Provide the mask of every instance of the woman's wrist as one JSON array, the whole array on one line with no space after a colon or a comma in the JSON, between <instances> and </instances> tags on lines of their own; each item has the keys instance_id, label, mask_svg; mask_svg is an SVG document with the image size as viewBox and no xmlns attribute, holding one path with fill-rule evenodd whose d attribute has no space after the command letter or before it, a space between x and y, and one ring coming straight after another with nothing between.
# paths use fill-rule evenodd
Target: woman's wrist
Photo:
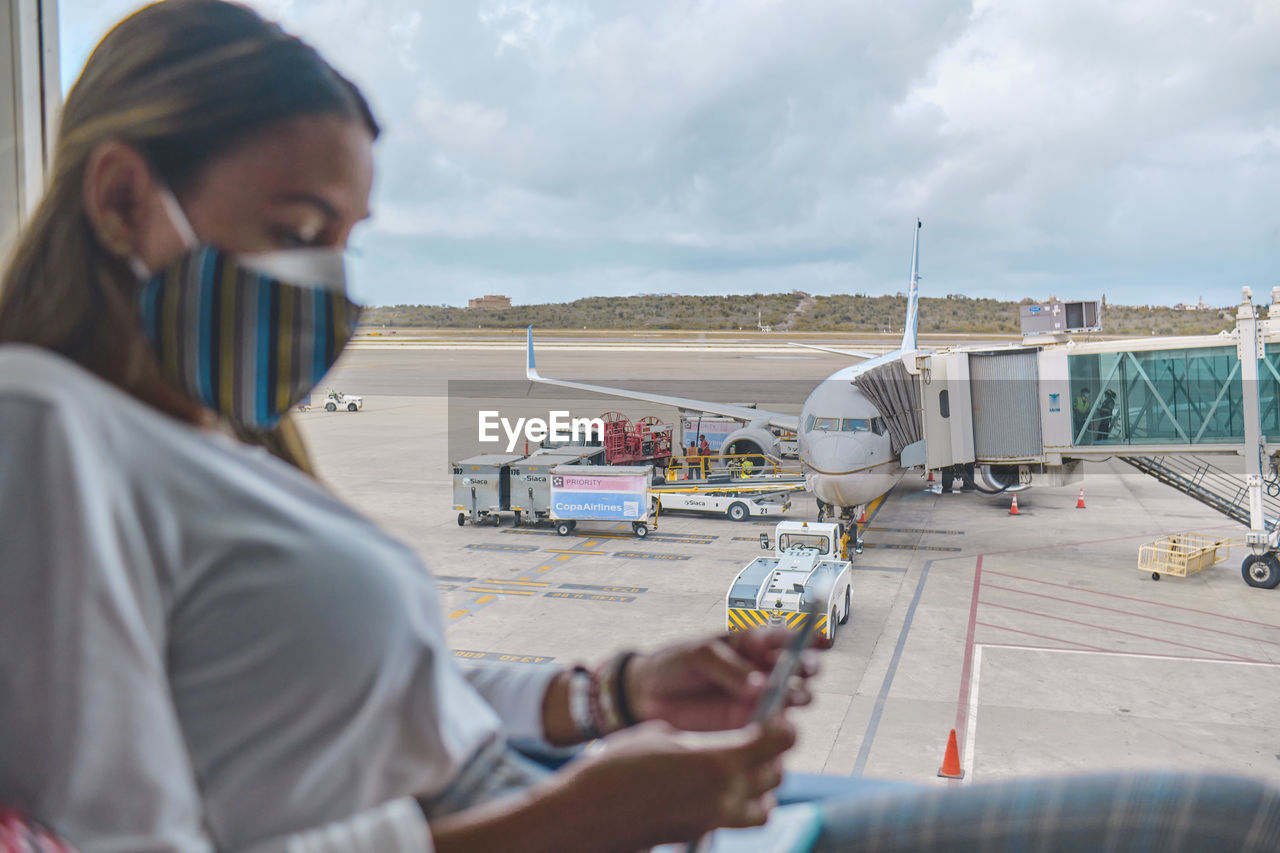
<instances>
[{"instance_id":1,"label":"woman's wrist","mask_svg":"<svg viewBox=\"0 0 1280 853\"><path fill-rule=\"evenodd\" d=\"M592 669L577 666L559 673L549 682L542 708L544 739L553 746L568 746L585 742L631 726L650 718L647 699L651 678L648 667L649 656L632 651L623 651Z\"/></svg>"}]
</instances>

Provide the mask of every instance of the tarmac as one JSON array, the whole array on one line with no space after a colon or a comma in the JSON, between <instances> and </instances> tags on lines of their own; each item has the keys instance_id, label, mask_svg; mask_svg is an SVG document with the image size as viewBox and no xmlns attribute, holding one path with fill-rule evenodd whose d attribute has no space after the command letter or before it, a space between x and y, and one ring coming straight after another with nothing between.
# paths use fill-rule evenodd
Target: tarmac
<instances>
[{"instance_id":1,"label":"tarmac","mask_svg":"<svg viewBox=\"0 0 1280 853\"><path fill-rule=\"evenodd\" d=\"M1018 516L1009 515L1009 496L932 493L920 472L909 472L871 515L864 553L855 559L853 615L825 656L813 706L793 713L801 738L787 761L792 770L947 785L1039 774L1162 767L1219 769L1280 781L1280 729L1271 703L1280 693L1280 618L1276 593L1245 586L1238 568L1247 550L1236 546L1225 562L1188 577L1154 580L1136 566L1139 545L1164 535L1190 530L1241 539L1245 529L1118 461L1087 464L1084 483L1020 492ZM673 514L662 516L653 535L639 541L622 525L582 525L574 536L558 537L551 529L459 526L452 505L450 454L466 450L448 409L470 406L466 389L543 408L523 378L524 348L487 346L437 335L441 347L413 349L374 343L352 347L323 385L365 397L361 413L310 411L298 417L324 479L345 499L416 549L438 578L454 654L480 665L543 666L595 661L623 647L644 649L725 630L725 593L739 569L760 553L757 537L774 523ZM757 384L785 410L796 411L808 387L847 363L841 356L800 352L780 360L777 346L746 341L720 352L672 335L651 351L617 339L561 347L548 335L538 361L543 375L585 380L687 380L693 364L701 380L741 401L741 389ZM959 783L937 778L949 732L956 729L965 776ZM675 411L615 400L607 407L674 422ZM784 518L817 519L813 499L802 495ZM1082 484L1087 507L1075 508Z\"/></svg>"}]
</instances>

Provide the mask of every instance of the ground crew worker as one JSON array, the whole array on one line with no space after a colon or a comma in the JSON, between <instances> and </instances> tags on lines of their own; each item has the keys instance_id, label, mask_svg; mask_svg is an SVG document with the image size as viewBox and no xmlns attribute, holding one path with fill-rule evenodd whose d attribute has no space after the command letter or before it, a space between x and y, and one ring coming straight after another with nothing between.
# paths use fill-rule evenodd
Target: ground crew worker
<instances>
[{"instance_id":1,"label":"ground crew worker","mask_svg":"<svg viewBox=\"0 0 1280 853\"><path fill-rule=\"evenodd\" d=\"M1083 387L1073 403L1073 442L1080 438L1080 434L1088 415L1091 405L1091 393L1088 387Z\"/></svg>"},{"instance_id":2,"label":"ground crew worker","mask_svg":"<svg viewBox=\"0 0 1280 853\"><path fill-rule=\"evenodd\" d=\"M698 456L698 450L696 444L691 440L686 453L686 464L688 468L686 479L695 479L695 470L700 467L697 460Z\"/></svg>"},{"instance_id":3,"label":"ground crew worker","mask_svg":"<svg viewBox=\"0 0 1280 853\"><path fill-rule=\"evenodd\" d=\"M711 449L705 435L699 435L699 445L698 449L699 455L705 457L711 455Z\"/></svg>"},{"instance_id":4,"label":"ground crew worker","mask_svg":"<svg viewBox=\"0 0 1280 853\"><path fill-rule=\"evenodd\" d=\"M1116 399L1116 395L1113 389L1106 389L1098 406L1094 430L1094 438L1098 441L1108 440L1111 431Z\"/></svg>"},{"instance_id":5,"label":"ground crew worker","mask_svg":"<svg viewBox=\"0 0 1280 853\"><path fill-rule=\"evenodd\" d=\"M752 476L754 468L754 465L750 457L745 457L742 461L741 470L743 479Z\"/></svg>"}]
</instances>

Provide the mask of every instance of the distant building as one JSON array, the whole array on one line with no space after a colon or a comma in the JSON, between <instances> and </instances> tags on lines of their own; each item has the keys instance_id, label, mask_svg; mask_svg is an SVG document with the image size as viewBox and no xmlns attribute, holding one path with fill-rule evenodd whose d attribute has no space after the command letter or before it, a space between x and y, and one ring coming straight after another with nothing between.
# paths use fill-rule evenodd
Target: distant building
<instances>
[{"instance_id":1,"label":"distant building","mask_svg":"<svg viewBox=\"0 0 1280 853\"><path fill-rule=\"evenodd\" d=\"M487 310L511 308L512 304L510 298L506 296L489 294L481 297L470 299L468 303L468 309Z\"/></svg>"}]
</instances>

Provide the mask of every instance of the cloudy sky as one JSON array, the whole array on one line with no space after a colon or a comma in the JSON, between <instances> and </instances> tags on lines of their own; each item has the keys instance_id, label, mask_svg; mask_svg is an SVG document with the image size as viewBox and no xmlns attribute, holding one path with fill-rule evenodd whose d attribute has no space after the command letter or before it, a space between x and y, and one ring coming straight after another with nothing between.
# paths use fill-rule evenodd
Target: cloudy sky
<instances>
[{"instance_id":1,"label":"cloudy sky","mask_svg":"<svg viewBox=\"0 0 1280 853\"><path fill-rule=\"evenodd\" d=\"M914 217L921 216L921 284L927 295L1094 298L1127 303L1236 302L1241 284L1264 294L1280 280L1280 4L1272 0L972 0L594 0L253 0L252 5L311 42L365 89L387 131L379 146L374 220L358 237L352 287L370 303L460 303L482 293L505 293L518 302L558 301L598 294L790 291L888 293L906 289ZM69 86L92 46L112 23L139 5L130 0L60 0L63 78Z\"/></svg>"}]
</instances>

